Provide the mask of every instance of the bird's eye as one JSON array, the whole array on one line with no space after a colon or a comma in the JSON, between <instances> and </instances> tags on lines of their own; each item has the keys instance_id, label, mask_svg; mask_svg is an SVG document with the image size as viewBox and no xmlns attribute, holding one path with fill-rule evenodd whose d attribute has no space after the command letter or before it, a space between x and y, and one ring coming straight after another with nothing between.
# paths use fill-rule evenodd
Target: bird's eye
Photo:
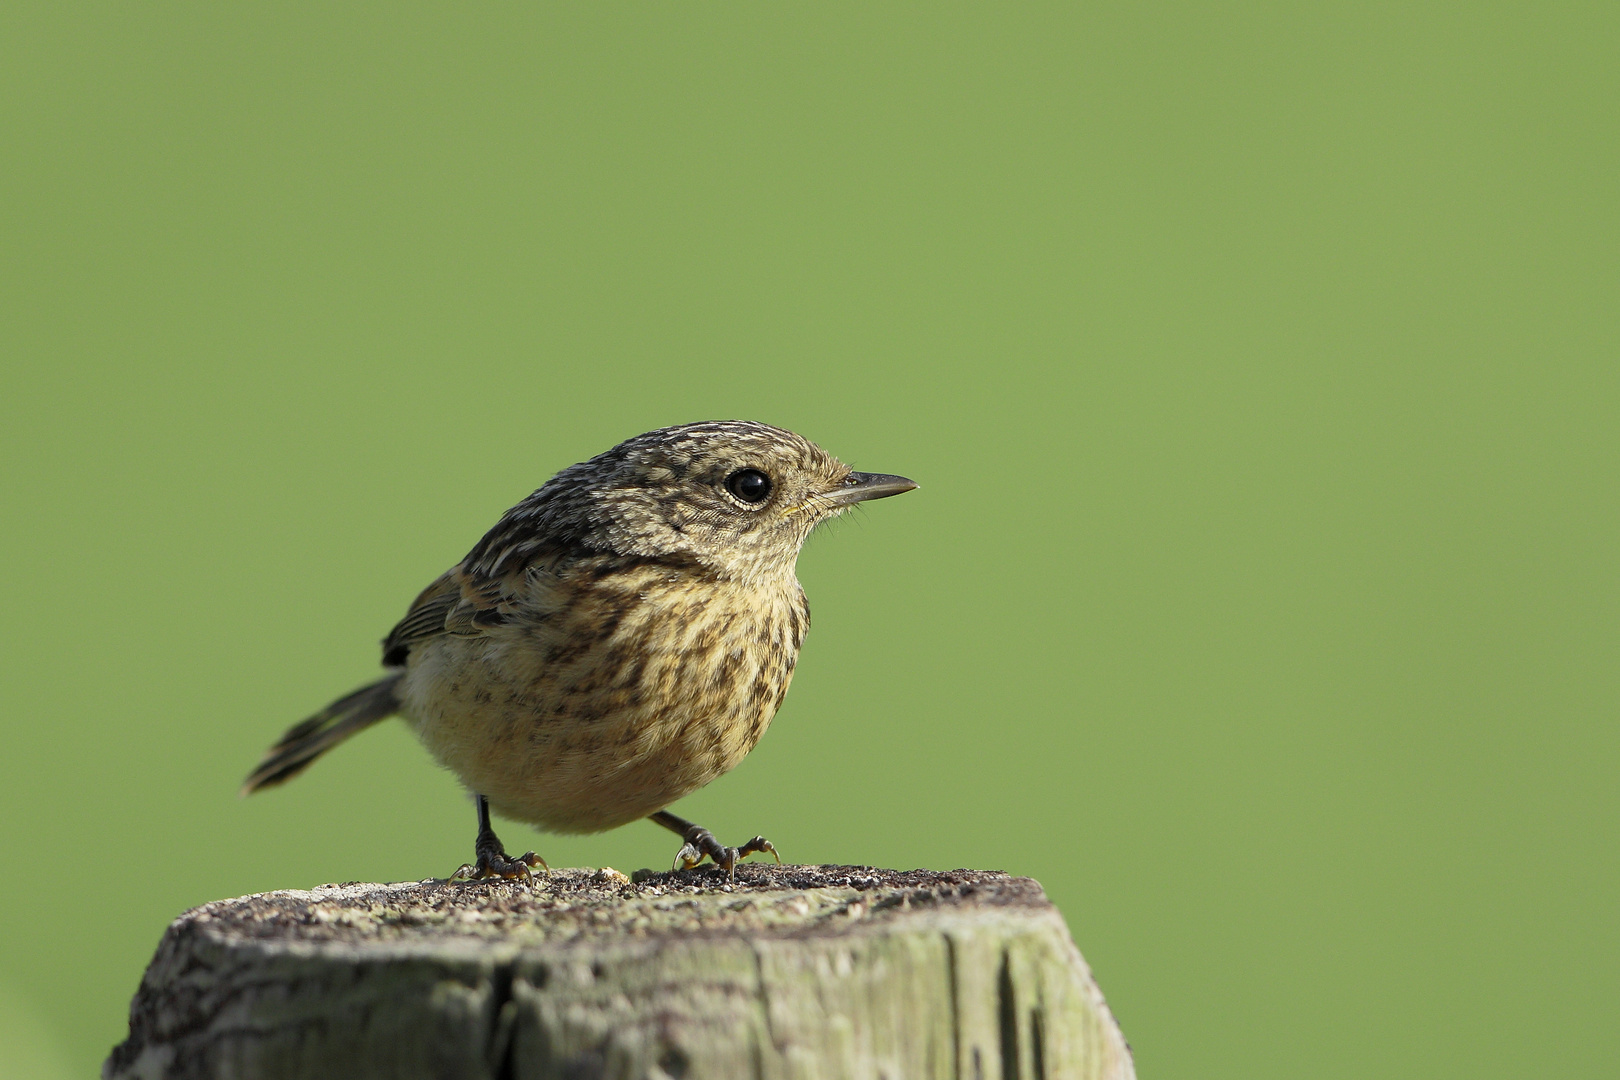
<instances>
[{"instance_id":1,"label":"bird's eye","mask_svg":"<svg viewBox=\"0 0 1620 1080\"><path fill-rule=\"evenodd\" d=\"M772 488L770 479L763 473L754 469L742 469L730 475L725 482L728 490L741 501L753 504L761 502L767 498Z\"/></svg>"}]
</instances>

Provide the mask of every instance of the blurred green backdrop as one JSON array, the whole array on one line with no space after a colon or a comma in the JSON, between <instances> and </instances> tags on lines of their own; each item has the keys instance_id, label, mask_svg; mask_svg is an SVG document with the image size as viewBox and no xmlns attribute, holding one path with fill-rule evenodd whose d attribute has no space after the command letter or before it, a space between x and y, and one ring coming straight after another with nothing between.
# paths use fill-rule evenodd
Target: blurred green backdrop
<instances>
[{"instance_id":1,"label":"blurred green backdrop","mask_svg":"<svg viewBox=\"0 0 1620 1080\"><path fill-rule=\"evenodd\" d=\"M88 1075L123 1032L126 1002L167 920L191 904L255 890L446 874L470 854L471 809L398 724L347 745L292 786L242 803L235 786L282 728L375 672L378 640L421 588L550 473L646 428L701 418L751 417L798 429L860 468L911 474L924 488L817 535L800 562L817 617L792 694L767 739L742 767L679 807L729 837L767 832L792 860L1004 869L1041 878L1070 921L1149 1077L1612 1076L1620 1064L1616 729L1620 11L1614 4L506 5L474 12L409 5L55 5L0 6L4 587L0 840L13 885L0 896L0 1058L47 1075ZM563 865L663 866L676 845L653 825L560 840L507 824L502 835Z\"/></svg>"}]
</instances>

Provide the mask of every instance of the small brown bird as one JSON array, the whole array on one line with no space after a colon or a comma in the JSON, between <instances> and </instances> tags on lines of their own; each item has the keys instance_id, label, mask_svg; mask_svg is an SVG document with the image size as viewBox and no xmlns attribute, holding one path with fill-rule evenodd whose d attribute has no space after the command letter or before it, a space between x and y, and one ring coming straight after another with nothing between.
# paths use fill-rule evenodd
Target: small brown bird
<instances>
[{"instance_id":1,"label":"small brown bird","mask_svg":"<svg viewBox=\"0 0 1620 1080\"><path fill-rule=\"evenodd\" d=\"M244 782L243 795L290 779L339 742L389 715L403 715L438 762L455 773L473 794L479 819L474 861L457 876L522 877L544 862L532 853L510 858L490 826L490 811L557 833L594 833L647 817L684 838L676 863L689 869L708 857L731 873L739 857L776 849L759 835L735 849L663 808L734 767L756 745L786 694L810 614L794 568L810 530L859 502L900 494L918 486L902 476L856 472L797 434L752 421L685 424L643 434L561 472L505 514L462 560L425 589L382 644L387 676L336 701L288 731Z\"/></svg>"}]
</instances>

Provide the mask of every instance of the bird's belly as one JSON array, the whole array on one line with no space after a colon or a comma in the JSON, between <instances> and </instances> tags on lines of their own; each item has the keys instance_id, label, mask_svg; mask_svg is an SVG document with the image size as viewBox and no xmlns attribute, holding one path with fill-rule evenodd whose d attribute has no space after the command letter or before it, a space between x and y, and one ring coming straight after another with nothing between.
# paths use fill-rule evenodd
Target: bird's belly
<instances>
[{"instance_id":1,"label":"bird's belly","mask_svg":"<svg viewBox=\"0 0 1620 1080\"><path fill-rule=\"evenodd\" d=\"M444 638L414 654L401 689L406 712L428 750L472 790L486 796L497 813L555 832L597 832L647 816L704 785L736 765L760 739L787 689L797 649L752 648L743 640L711 642L711 647L614 650L610 641L563 661L528 641Z\"/></svg>"}]
</instances>

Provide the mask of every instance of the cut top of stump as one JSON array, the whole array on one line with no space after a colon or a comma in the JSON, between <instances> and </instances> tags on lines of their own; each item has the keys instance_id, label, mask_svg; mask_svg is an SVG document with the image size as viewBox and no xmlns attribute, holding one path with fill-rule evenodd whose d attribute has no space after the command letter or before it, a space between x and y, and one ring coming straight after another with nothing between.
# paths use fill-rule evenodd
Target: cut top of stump
<instances>
[{"instance_id":1,"label":"cut top of stump","mask_svg":"<svg viewBox=\"0 0 1620 1080\"><path fill-rule=\"evenodd\" d=\"M560 869L525 882L352 884L265 893L202 905L171 923L131 1005L130 1035L107 1059L105 1077L709 1077L1032 1078L1133 1076L1129 1051L1056 910L1035 880L982 871L899 871L847 866L748 866L730 882L716 869L656 874Z\"/></svg>"}]
</instances>

